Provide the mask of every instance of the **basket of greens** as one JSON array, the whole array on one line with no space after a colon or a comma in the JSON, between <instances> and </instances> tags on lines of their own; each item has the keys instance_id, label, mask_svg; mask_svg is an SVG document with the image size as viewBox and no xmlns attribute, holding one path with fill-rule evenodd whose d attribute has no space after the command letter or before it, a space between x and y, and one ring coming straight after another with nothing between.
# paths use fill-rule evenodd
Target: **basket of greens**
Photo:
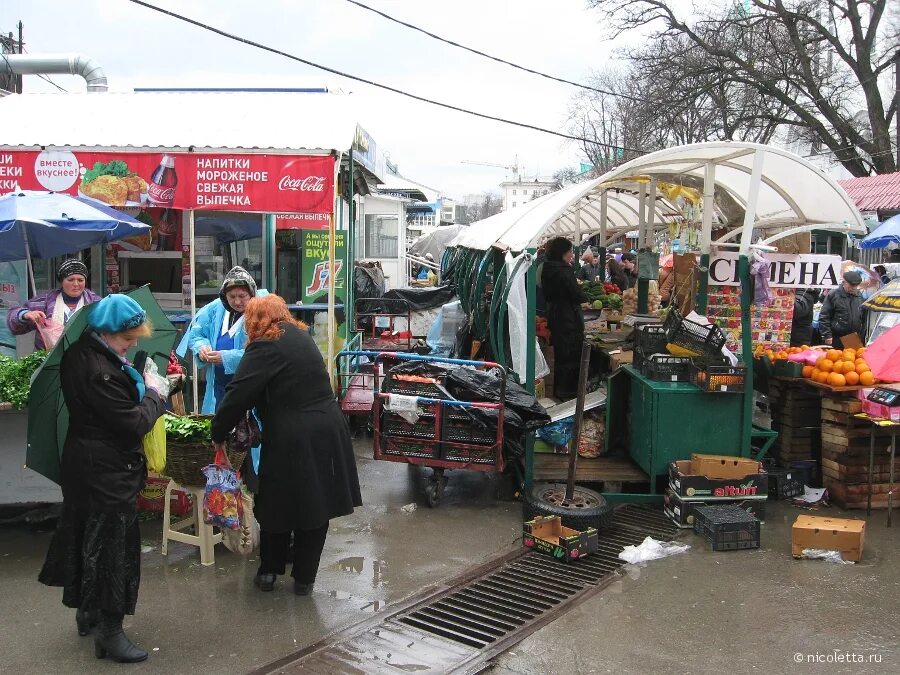
<instances>
[{"instance_id":1,"label":"basket of greens","mask_svg":"<svg viewBox=\"0 0 900 675\"><path fill-rule=\"evenodd\" d=\"M180 485L192 487L204 487L207 480L201 470L214 462L215 452L212 446L210 427L212 416L204 415L179 416L168 413L165 417L167 456L165 474ZM226 453L231 464L235 469L239 469L247 453L228 449Z\"/></svg>"}]
</instances>

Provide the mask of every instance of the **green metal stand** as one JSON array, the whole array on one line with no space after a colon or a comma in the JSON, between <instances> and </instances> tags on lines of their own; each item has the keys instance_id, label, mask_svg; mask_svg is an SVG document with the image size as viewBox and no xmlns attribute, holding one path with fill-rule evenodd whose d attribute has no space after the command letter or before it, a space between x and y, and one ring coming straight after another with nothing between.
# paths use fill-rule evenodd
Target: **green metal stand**
<instances>
[{"instance_id":1,"label":"green metal stand","mask_svg":"<svg viewBox=\"0 0 900 675\"><path fill-rule=\"evenodd\" d=\"M751 320L750 316L751 298L749 291L751 280L749 268L749 261L747 255L740 255L738 263L738 268L741 287L740 301L742 341L741 345L743 361L747 366L743 399L742 429L741 440L741 457L749 457L751 453L751 444L753 409L753 381Z\"/></svg>"},{"instance_id":2,"label":"green metal stand","mask_svg":"<svg viewBox=\"0 0 900 675\"><path fill-rule=\"evenodd\" d=\"M526 290L527 304L526 319L527 323L526 330L526 366L525 389L533 395L535 391L535 373L536 355L535 351L536 337L535 330L536 304L536 283L537 265L531 265L528 269L526 275ZM527 433L525 439L525 488L529 489L533 484L534 458L534 437L533 433ZM529 248L527 252L534 256L535 248Z\"/></svg>"}]
</instances>

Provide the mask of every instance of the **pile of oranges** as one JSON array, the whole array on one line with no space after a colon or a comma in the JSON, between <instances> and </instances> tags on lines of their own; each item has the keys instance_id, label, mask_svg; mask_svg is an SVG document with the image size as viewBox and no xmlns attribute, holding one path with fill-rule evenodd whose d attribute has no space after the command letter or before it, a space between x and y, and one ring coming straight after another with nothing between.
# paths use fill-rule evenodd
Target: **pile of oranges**
<instances>
[{"instance_id":1,"label":"pile of oranges","mask_svg":"<svg viewBox=\"0 0 900 675\"><path fill-rule=\"evenodd\" d=\"M765 354L771 362L782 360L787 360L790 355L808 350L810 346L796 347L790 347L778 350L775 350L771 348L766 348L760 344L755 348L754 355L757 359Z\"/></svg>"},{"instance_id":2,"label":"pile of oranges","mask_svg":"<svg viewBox=\"0 0 900 675\"><path fill-rule=\"evenodd\" d=\"M816 362L815 366L805 366L802 371L803 377L823 384L827 384L833 387L854 386L873 386L877 381L873 374L864 357L865 347L857 349L847 348L842 350L834 349L823 352L823 356Z\"/></svg>"}]
</instances>

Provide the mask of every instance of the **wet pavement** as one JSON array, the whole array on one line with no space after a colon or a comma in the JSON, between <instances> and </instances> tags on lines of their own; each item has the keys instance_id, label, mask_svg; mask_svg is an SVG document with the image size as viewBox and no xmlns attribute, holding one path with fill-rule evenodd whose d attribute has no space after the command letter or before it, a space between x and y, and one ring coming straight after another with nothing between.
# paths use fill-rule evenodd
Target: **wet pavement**
<instances>
[{"instance_id":1,"label":"wet pavement","mask_svg":"<svg viewBox=\"0 0 900 675\"><path fill-rule=\"evenodd\" d=\"M699 538L685 532L676 539L693 545L688 553L648 563L644 569L627 565L622 578L495 660L495 675L527 675L609 673L900 673L900 573L900 525L887 530L884 510L867 519L864 555L860 564L846 565L791 558L790 526L801 511L785 502L769 502L759 551L711 552ZM864 511L843 512L832 508L811 514L865 519Z\"/></svg>"},{"instance_id":2,"label":"wet pavement","mask_svg":"<svg viewBox=\"0 0 900 675\"><path fill-rule=\"evenodd\" d=\"M499 486L497 478L474 472L451 472L443 502L434 510L424 504L424 484L429 471L371 459L371 440L359 439L355 444L365 505L351 516L332 521L313 595L294 597L290 578L280 578L273 593L261 593L251 584L258 562L254 554L245 558L217 545L215 566L201 567L196 547L171 542L168 559L160 554L161 520L146 521L142 526L144 548L141 591L136 616L126 618L125 628L136 643L151 651L149 662L133 667L144 672L174 673L245 672L300 649L341 628L369 618L383 608L464 571L519 544L521 505L495 499ZM95 660L90 637L77 637L73 612L60 604L61 590L40 585L36 580L51 534L6 527L0 530L0 671L26 675L51 672L92 673L120 667L110 662ZM410 514L400 509L411 502L418 505Z\"/></svg>"}]
</instances>

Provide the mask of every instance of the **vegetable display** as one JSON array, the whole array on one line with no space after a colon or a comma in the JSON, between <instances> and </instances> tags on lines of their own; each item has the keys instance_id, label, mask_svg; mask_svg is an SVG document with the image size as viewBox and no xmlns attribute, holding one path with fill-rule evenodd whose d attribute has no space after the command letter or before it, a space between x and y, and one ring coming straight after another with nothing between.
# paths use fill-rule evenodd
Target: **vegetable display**
<instances>
[{"instance_id":1,"label":"vegetable display","mask_svg":"<svg viewBox=\"0 0 900 675\"><path fill-rule=\"evenodd\" d=\"M620 289L615 284L591 281L586 281L581 287L593 309L599 310L605 308L618 311L622 309L622 297L620 294Z\"/></svg>"},{"instance_id":2,"label":"vegetable display","mask_svg":"<svg viewBox=\"0 0 900 675\"><path fill-rule=\"evenodd\" d=\"M0 402L10 403L15 408L20 409L26 407L30 390L30 381L33 374L43 362L47 355L46 351L37 351L20 359L16 359L0 355Z\"/></svg>"},{"instance_id":3,"label":"vegetable display","mask_svg":"<svg viewBox=\"0 0 900 675\"><path fill-rule=\"evenodd\" d=\"M211 419L207 418L196 418L167 414L165 417L165 428L167 437L171 439L186 442L211 443Z\"/></svg>"}]
</instances>

